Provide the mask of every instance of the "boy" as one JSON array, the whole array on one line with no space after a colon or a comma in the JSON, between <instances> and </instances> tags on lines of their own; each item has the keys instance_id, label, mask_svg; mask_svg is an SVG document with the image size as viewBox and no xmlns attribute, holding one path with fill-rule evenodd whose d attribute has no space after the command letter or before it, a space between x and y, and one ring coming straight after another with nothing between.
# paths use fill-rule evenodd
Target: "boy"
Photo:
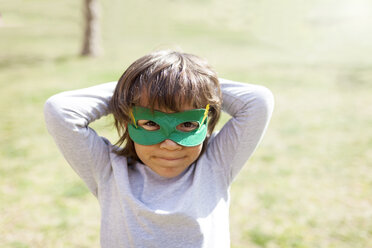
<instances>
[{"instance_id":1,"label":"boy","mask_svg":"<svg viewBox=\"0 0 372 248\"><path fill-rule=\"evenodd\" d=\"M216 74L205 61L194 55L171 51L159 51L145 56L134 62L124 73L118 82L109 83L88 88L59 94L50 98L45 105L45 116L48 129L65 158L97 198L101 207L101 247L119 247L230 247L229 224L229 191L231 183L255 149L261 139L270 119L273 107L273 97L269 90L261 86L238 83L217 78ZM115 147L106 139L97 135L88 125L101 117L110 113L114 115L115 123L120 137ZM222 109L233 116L218 133L212 133Z\"/></svg>"}]
</instances>

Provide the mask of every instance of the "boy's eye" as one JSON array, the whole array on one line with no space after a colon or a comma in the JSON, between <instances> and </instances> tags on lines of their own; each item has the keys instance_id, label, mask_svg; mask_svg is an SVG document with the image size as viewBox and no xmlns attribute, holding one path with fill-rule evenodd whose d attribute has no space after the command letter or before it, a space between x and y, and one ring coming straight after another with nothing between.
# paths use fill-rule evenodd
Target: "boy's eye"
<instances>
[{"instance_id":1,"label":"boy's eye","mask_svg":"<svg viewBox=\"0 0 372 248\"><path fill-rule=\"evenodd\" d=\"M199 123L197 122L186 122L179 124L176 128L180 131L185 132L189 132L194 130L198 128L199 127Z\"/></svg>"},{"instance_id":2,"label":"boy's eye","mask_svg":"<svg viewBox=\"0 0 372 248\"><path fill-rule=\"evenodd\" d=\"M155 121L147 120L138 120L138 126L139 126L145 129L146 130L151 131L155 131L161 128L160 127L157 123L153 122Z\"/></svg>"}]
</instances>

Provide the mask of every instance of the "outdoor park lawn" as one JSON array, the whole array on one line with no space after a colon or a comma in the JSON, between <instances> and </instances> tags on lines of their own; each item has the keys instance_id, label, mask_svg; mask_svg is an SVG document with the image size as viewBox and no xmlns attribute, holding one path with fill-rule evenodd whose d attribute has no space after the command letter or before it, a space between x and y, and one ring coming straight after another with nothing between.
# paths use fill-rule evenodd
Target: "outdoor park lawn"
<instances>
[{"instance_id":1,"label":"outdoor park lawn","mask_svg":"<svg viewBox=\"0 0 372 248\"><path fill-rule=\"evenodd\" d=\"M264 85L271 89L275 96L276 106L269 128L259 148L248 162L231 189L231 236L233 248L259 247L270 248L372 248L372 96L372 36L371 28L372 4L365 0L324 0L304 1L234 0L228 1L214 0L102 1L102 42L105 54L98 58L79 58L83 23L81 9L82 1L72 0L57 1L39 0L0 0L1 20L0 27L0 247L10 248L43 247L99 247L99 227L100 217L98 203L62 157L45 128L43 117L43 104L48 97L60 91L80 88L118 79L127 66L137 58L153 50L163 48L178 48L207 58L217 71L220 77ZM100 134L115 142L116 134L109 117L92 124Z\"/></svg>"}]
</instances>

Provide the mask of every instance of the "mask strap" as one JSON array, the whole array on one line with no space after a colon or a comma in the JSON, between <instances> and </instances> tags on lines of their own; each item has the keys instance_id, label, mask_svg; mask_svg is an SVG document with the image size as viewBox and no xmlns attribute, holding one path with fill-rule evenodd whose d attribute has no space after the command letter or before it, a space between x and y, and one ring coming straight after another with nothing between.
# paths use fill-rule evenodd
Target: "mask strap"
<instances>
[{"instance_id":1,"label":"mask strap","mask_svg":"<svg viewBox=\"0 0 372 248\"><path fill-rule=\"evenodd\" d=\"M136 129L137 127L137 126L135 118L132 111L131 110L130 115L131 117L134 125L135 127Z\"/></svg>"},{"instance_id":2,"label":"mask strap","mask_svg":"<svg viewBox=\"0 0 372 248\"><path fill-rule=\"evenodd\" d=\"M201 128L201 127L208 115L210 105L208 104L207 104L204 114L204 116L201 122L199 129Z\"/></svg>"}]
</instances>

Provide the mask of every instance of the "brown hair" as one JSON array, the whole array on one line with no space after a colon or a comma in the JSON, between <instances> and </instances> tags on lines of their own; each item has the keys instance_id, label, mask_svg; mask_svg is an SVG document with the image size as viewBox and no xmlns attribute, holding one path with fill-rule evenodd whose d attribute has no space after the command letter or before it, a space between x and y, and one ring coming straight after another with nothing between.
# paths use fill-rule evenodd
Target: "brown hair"
<instances>
[{"instance_id":1,"label":"brown hair","mask_svg":"<svg viewBox=\"0 0 372 248\"><path fill-rule=\"evenodd\" d=\"M207 104L210 104L208 127L208 133L207 138L212 133L220 116L222 98L219 83L216 72L211 68L205 60L197 56L181 52L166 50L151 53L140 58L130 65L120 78L117 85L111 100L109 104L115 120L115 125L120 138L116 143L119 147L124 144L123 148L116 151L117 155L122 155L135 160L139 160L135 151L133 142L130 138L126 126L131 121L130 112L132 107L139 104L143 94L146 94L150 109L154 110L155 107L162 109L167 109L178 112L182 109L182 105L186 102L191 104L196 108L205 108ZM204 141L202 153L206 146L208 138Z\"/></svg>"}]
</instances>

